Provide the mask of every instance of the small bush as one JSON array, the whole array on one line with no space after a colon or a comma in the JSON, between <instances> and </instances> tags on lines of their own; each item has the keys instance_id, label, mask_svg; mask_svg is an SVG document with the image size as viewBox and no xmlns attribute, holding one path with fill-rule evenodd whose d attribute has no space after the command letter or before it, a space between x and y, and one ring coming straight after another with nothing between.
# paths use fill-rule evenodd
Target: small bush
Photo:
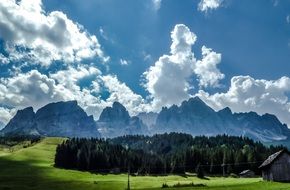
<instances>
[{"instance_id":1,"label":"small bush","mask_svg":"<svg viewBox=\"0 0 290 190\"><path fill-rule=\"evenodd\" d=\"M238 174L230 173L229 177L236 178L240 177L237 175Z\"/></svg>"},{"instance_id":2,"label":"small bush","mask_svg":"<svg viewBox=\"0 0 290 190\"><path fill-rule=\"evenodd\" d=\"M162 188L169 188L168 184L164 183L162 184Z\"/></svg>"}]
</instances>

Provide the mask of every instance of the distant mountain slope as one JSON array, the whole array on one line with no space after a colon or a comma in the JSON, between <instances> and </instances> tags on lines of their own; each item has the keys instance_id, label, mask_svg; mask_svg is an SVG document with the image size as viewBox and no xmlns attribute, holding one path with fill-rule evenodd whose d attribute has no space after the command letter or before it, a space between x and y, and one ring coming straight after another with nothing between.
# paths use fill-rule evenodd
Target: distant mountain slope
<instances>
[{"instance_id":1,"label":"distant mountain slope","mask_svg":"<svg viewBox=\"0 0 290 190\"><path fill-rule=\"evenodd\" d=\"M0 130L5 127L5 124L4 123L0 121Z\"/></svg>"},{"instance_id":2,"label":"distant mountain slope","mask_svg":"<svg viewBox=\"0 0 290 190\"><path fill-rule=\"evenodd\" d=\"M35 120L35 114L32 107L28 107L22 110L18 110L16 114L9 122L1 131L1 133L5 135L12 134L25 134L34 135L38 135L40 134L36 131L36 127L34 122Z\"/></svg>"},{"instance_id":3,"label":"distant mountain slope","mask_svg":"<svg viewBox=\"0 0 290 190\"><path fill-rule=\"evenodd\" d=\"M128 112L124 106L118 102L114 102L112 106L113 107L106 107L102 112L97 123L99 130L104 137L114 137L129 134L146 134L148 133L148 129L146 125L137 117L130 117L129 113Z\"/></svg>"},{"instance_id":4,"label":"distant mountain slope","mask_svg":"<svg viewBox=\"0 0 290 190\"><path fill-rule=\"evenodd\" d=\"M276 116L269 114L265 114L261 116L254 112L244 113L234 113L228 108L216 112L202 101L200 98L196 97L183 102L180 106L173 105L169 108L163 108L157 117L155 127L157 133L172 132L179 132L188 133L194 135L206 135L211 136L219 134L226 134L238 136L246 136L264 142L283 140L290 136L290 131L287 126L279 121Z\"/></svg>"},{"instance_id":5,"label":"distant mountain slope","mask_svg":"<svg viewBox=\"0 0 290 190\"><path fill-rule=\"evenodd\" d=\"M136 116L141 119L144 124L148 126L149 130L154 130L151 128L153 128L156 122L156 121L158 114L158 113L151 112L147 113L144 112L140 113Z\"/></svg>"},{"instance_id":6,"label":"distant mountain slope","mask_svg":"<svg viewBox=\"0 0 290 190\"><path fill-rule=\"evenodd\" d=\"M35 114L32 107L27 108L18 111L14 117L10 121L1 132L2 134L7 135L34 135L49 136L72 137L99 137L100 135L97 130L95 122L92 116L88 116L81 107L79 107L76 101L70 101L66 102L62 102L52 103L40 108Z\"/></svg>"}]
</instances>

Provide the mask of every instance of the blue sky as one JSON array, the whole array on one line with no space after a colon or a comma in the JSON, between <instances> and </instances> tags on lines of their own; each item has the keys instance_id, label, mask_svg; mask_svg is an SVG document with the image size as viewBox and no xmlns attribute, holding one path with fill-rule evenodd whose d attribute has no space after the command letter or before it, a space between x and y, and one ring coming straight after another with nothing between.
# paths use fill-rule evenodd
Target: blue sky
<instances>
[{"instance_id":1,"label":"blue sky","mask_svg":"<svg viewBox=\"0 0 290 190\"><path fill-rule=\"evenodd\" d=\"M290 124L290 12L290 0L181 0L128 0L124 1L110 0L61 1L53 0L18 1L8 0L9 3L0 2L0 45L0 121L6 122L12 117L16 110L31 105L36 109L49 102L76 99L83 108L97 119L100 112L105 106L111 105L113 101L119 101L124 104L132 115L142 112L159 111L161 107L180 103L184 100L197 95L216 110L229 106L235 112L255 111L261 114L268 112L276 115L285 123Z\"/></svg>"},{"instance_id":2,"label":"blue sky","mask_svg":"<svg viewBox=\"0 0 290 190\"><path fill-rule=\"evenodd\" d=\"M290 76L290 25L287 21L287 17L290 13L290 1L281 1L265 0L224 1L220 8L214 10L210 10L206 13L198 10L198 0L183 0L182 2L174 0L163 0L160 9L156 11L153 6L150 0L131 0L124 2L112 0L105 1L101 0L88 0L80 4L78 0L72 0L70 1L44 1L44 5L49 11L60 10L67 14L72 19L83 25L89 32L98 36L100 41L104 48L105 52L111 56L110 71L118 75L120 80L126 82L127 85L136 92L147 95L145 89L139 86L140 80L140 75L162 55L168 52L170 47L170 33L175 25L181 23L185 24L198 36L198 40L194 48L196 56L200 56L200 48L204 44L212 48L216 51L222 53L223 59L220 67L227 76L224 83L229 83L229 79L233 76L238 75L249 75L255 78L272 79L276 79L285 75ZM121 66L119 60L124 58L132 63L127 66ZM99 31L101 27L109 40L103 39ZM144 62L144 53L151 56L150 60Z\"/></svg>"}]
</instances>

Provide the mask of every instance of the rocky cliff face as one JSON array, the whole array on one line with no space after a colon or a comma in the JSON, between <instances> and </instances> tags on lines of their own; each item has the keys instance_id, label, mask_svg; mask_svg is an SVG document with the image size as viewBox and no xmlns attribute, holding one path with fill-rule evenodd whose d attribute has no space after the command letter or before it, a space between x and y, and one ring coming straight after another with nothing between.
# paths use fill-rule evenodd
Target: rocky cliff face
<instances>
[{"instance_id":1,"label":"rocky cliff face","mask_svg":"<svg viewBox=\"0 0 290 190\"><path fill-rule=\"evenodd\" d=\"M112 106L113 107L108 107L104 109L100 116L98 122L97 120L97 124L101 133L103 137L113 137L125 135L140 134L148 134L148 130L146 125L142 122L142 120L137 117L131 117L125 107L121 104L117 102L114 102Z\"/></svg>"},{"instance_id":2,"label":"rocky cliff face","mask_svg":"<svg viewBox=\"0 0 290 190\"><path fill-rule=\"evenodd\" d=\"M9 122L1 132L5 135L5 134L36 135L49 136L72 137L100 137L96 125L92 116L88 116L83 109L78 106L76 101L71 101L67 102L62 102L52 103L45 106L40 109L35 113L31 107L23 110L18 111L14 118Z\"/></svg>"},{"instance_id":3,"label":"rocky cliff face","mask_svg":"<svg viewBox=\"0 0 290 190\"><path fill-rule=\"evenodd\" d=\"M103 122L118 123L127 125L129 123L130 117L128 112L124 106L118 102L114 102L112 106L113 107L106 107L102 112L99 118L99 122Z\"/></svg>"}]
</instances>

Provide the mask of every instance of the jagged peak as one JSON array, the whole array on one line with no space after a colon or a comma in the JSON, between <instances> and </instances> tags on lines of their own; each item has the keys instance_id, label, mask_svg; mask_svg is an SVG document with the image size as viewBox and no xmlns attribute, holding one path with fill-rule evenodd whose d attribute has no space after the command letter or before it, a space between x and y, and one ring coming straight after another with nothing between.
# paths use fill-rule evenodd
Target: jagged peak
<instances>
[{"instance_id":1,"label":"jagged peak","mask_svg":"<svg viewBox=\"0 0 290 190\"><path fill-rule=\"evenodd\" d=\"M23 109L17 111L16 115L26 113L33 113L34 115L34 111L33 107L27 107Z\"/></svg>"},{"instance_id":2,"label":"jagged peak","mask_svg":"<svg viewBox=\"0 0 290 190\"><path fill-rule=\"evenodd\" d=\"M218 111L218 113L230 114L231 116L233 114L231 109L228 107L226 107Z\"/></svg>"},{"instance_id":3,"label":"jagged peak","mask_svg":"<svg viewBox=\"0 0 290 190\"><path fill-rule=\"evenodd\" d=\"M200 97L196 96L191 98L188 100L196 101L203 102L203 101Z\"/></svg>"},{"instance_id":4,"label":"jagged peak","mask_svg":"<svg viewBox=\"0 0 290 190\"><path fill-rule=\"evenodd\" d=\"M203 110L207 112L211 112L211 113L215 112L214 110L203 101L197 96L195 97L193 97L187 100L188 101L183 101L180 107L183 111L184 109L187 110L189 109L193 111L196 110Z\"/></svg>"},{"instance_id":5,"label":"jagged peak","mask_svg":"<svg viewBox=\"0 0 290 190\"><path fill-rule=\"evenodd\" d=\"M73 100L69 101L61 101L49 103L42 107L47 107L57 105L64 105L62 104L71 105L78 105L78 102L76 100Z\"/></svg>"},{"instance_id":6,"label":"jagged peak","mask_svg":"<svg viewBox=\"0 0 290 190\"><path fill-rule=\"evenodd\" d=\"M114 102L112 106L113 107L107 107L104 109L103 110L101 114L100 113L99 121L105 121L105 122L114 120L114 119L118 120L121 119L125 121L126 122L128 122L130 118L129 112L127 110L122 104L118 102Z\"/></svg>"},{"instance_id":7,"label":"jagged peak","mask_svg":"<svg viewBox=\"0 0 290 190\"><path fill-rule=\"evenodd\" d=\"M118 108L125 109L126 110L125 106L119 102L117 101L115 101L112 106L112 108Z\"/></svg>"},{"instance_id":8,"label":"jagged peak","mask_svg":"<svg viewBox=\"0 0 290 190\"><path fill-rule=\"evenodd\" d=\"M275 122L280 123L281 123L279 119L274 115L272 114L266 113L262 115L262 118L267 119L269 119Z\"/></svg>"},{"instance_id":9,"label":"jagged peak","mask_svg":"<svg viewBox=\"0 0 290 190\"><path fill-rule=\"evenodd\" d=\"M189 99L182 102L181 106L189 104L192 105L197 105L195 104L202 105L208 107L209 107L206 103L197 96L190 98Z\"/></svg>"}]
</instances>

